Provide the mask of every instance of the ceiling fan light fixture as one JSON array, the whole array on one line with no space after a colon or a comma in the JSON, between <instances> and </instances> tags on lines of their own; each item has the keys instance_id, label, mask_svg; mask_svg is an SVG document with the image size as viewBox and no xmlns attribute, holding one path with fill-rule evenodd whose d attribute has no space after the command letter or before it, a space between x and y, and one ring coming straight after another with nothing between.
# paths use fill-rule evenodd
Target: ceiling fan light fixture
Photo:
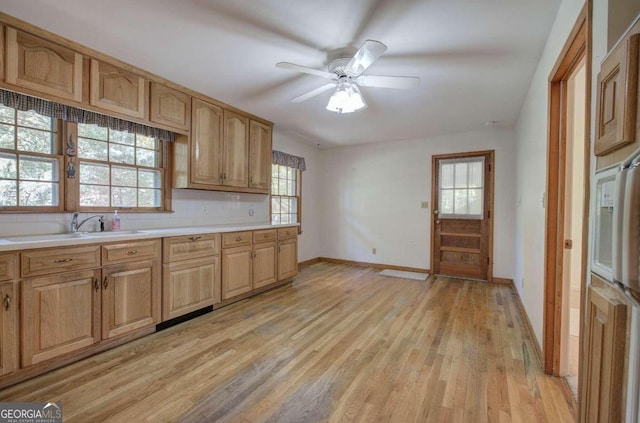
<instances>
[{"instance_id":1,"label":"ceiling fan light fixture","mask_svg":"<svg viewBox=\"0 0 640 423\"><path fill-rule=\"evenodd\" d=\"M350 80L341 79L338 83L338 85L334 93L331 97L326 108L327 110L341 114L346 113L351 113L365 109L367 105L358 88L357 84Z\"/></svg>"}]
</instances>

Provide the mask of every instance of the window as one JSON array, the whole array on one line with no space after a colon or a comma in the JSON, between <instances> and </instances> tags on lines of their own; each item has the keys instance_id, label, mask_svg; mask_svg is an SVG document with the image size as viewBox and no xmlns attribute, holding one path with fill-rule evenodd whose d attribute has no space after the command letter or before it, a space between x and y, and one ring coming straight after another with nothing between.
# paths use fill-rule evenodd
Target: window
<instances>
[{"instance_id":1,"label":"window","mask_svg":"<svg viewBox=\"0 0 640 423\"><path fill-rule=\"evenodd\" d=\"M471 158L444 160L440 160L439 189L439 216L443 218L456 218L483 219L484 177L484 157L473 157Z\"/></svg>"},{"instance_id":2,"label":"window","mask_svg":"<svg viewBox=\"0 0 640 423\"><path fill-rule=\"evenodd\" d=\"M62 156L58 155L57 120L36 113L32 111L20 111L0 104L0 206L3 210L16 208L37 207L41 210L58 210L61 203L61 186L60 179Z\"/></svg>"},{"instance_id":3,"label":"window","mask_svg":"<svg viewBox=\"0 0 640 423\"><path fill-rule=\"evenodd\" d=\"M79 193L79 207L84 208L131 208L154 209L162 208L164 171L162 164L161 143L158 139L124 131L119 131L95 125L78 123Z\"/></svg>"},{"instance_id":4,"label":"window","mask_svg":"<svg viewBox=\"0 0 640 423\"><path fill-rule=\"evenodd\" d=\"M271 191L271 220L272 224L300 223L301 193L301 171L295 168L274 164L272 166Z\"/></svg>"}]
</instances>

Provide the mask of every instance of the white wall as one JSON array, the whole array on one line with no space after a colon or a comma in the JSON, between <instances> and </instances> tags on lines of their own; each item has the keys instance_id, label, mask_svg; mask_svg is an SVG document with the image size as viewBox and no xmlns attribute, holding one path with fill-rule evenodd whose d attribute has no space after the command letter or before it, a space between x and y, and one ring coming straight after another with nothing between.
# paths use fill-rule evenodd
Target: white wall
<instances>
[{"instance_id":1,"label":"white wall","mask_svg":"<svg viewBox=\"0 0 640 423\"><path fill-rule=\"evenodd\" d=\"M273 149L305 158L306 169L302 174L302 233L299 237L298 252L298 258L299 262L315 258L320 256L320 239L321 235L320 217L322 201L320 197L320 187L321 183L320 174L321 169L320 152L317 148L305 143L295 135L280 131L275 124L273 136Z\"/></svg>"},{"instance_id":2,"label":"white wall","mask_svg":"<svg viewBox=\"0 0 640 423\"><path fill-rule=\"evenodd\" d=\"M513 209L515 198L514 132L509 129L489 128L485 130L424 139L322 150L322 236L322 256L351 260L420 268L430 268L431 167L432 155L495 149L495 185L494 277L511 278L513 274ZM429 209L421 209L419 204L429 200ZM372 255L372 248L376 248L378 254Z\"/></svg>"},{"instance_id":3,"label":"white wall","mask_svg":"<svg viewBox=\"0 0 640 423\"><path fill-rule=\"evenodd\" d=\"M549 75L558 58L562 48L584 4L583 0L563 0L533 78L520 114L516 129L516 163L517 187L515 239L515 276L514 281L530 319L538 341L542 340L543 319L545 210L543 206L543 198L546 188L547 158L548 94L548 81Z\"/></svg>"}]
</instances>

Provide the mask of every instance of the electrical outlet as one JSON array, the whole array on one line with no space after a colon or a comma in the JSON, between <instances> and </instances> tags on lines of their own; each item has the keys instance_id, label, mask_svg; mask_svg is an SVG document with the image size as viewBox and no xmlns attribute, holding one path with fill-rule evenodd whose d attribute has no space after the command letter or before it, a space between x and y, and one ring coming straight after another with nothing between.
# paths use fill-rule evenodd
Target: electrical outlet
<instances>
[{"instance_id":1,"label":"electrical outlet","mask_svg":"<svg viewBox=\"0 0 640 423\"><path fill-rule=\"evenodd\" d=\"M372 254L375 255L376 255L377 249L376 248L372 248Z\"/></svg>"},{"instance_id":2,"label":"electrical outlet","mask_svg":"<svg viewBox=\"0 0 640 423\"><path fill-rule=\"evenodd\" d=\"M254 211L253 209L249 209L248 214L249 212L249 216L253 216L254 215Z\"/></svg>"},{"instance_id":3,"label":"electrical outlet","mask_svg":"<svg viewBox=\"0 0 640 423\"><path fill-rule=\"evenodd\" d=\"M421 208L424 209L428 209L428 202L426 201L422 202L421 203Z\"/></svg>"}]
</instances>

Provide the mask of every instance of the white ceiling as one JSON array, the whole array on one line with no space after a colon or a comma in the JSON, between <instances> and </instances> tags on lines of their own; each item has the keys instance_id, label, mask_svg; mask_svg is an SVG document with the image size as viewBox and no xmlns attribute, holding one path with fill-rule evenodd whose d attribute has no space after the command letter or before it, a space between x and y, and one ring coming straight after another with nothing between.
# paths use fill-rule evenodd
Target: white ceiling
<instances>
[{"instance_id":1,"label":"white ceiling","mask_svg":"<svg viewBox=\"0 0 640 423\"><path fill-rule=\"evenodd\" d=\"M301 140L324 147L421 138L482 128L487 121L495 121L497 126L512 126L516 120L538 60L559 5L560 0L157 0L0 0L0 10L227 103L273 121L279 129L296 134ZM354 51L366 39L379 40L388 46L387 52L367 70L369 74L417 76L421 78L420 88L410 91L375 88L361 88L369 106L364 112L340 115L324 110L332 90L299 104L291 104L289 99L325 84L325 79L276 68L275 63L285 61L325 70L332 51L349 47Z\"/></svg>"}]
</instances>

